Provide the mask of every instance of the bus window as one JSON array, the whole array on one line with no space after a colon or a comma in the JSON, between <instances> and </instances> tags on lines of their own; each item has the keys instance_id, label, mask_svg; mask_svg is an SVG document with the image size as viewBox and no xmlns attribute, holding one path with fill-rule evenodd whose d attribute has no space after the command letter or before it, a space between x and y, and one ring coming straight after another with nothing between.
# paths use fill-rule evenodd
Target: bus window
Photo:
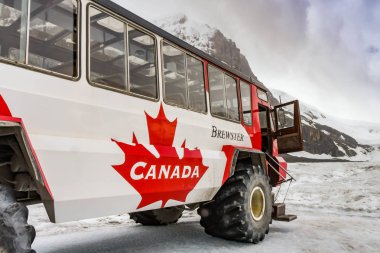
<instances>
[{"instance_id":1,"label":"bus window","mask_svg":"<svg viewBox=\"0 0 380 253\"><path fill-rule=\"evenodd\" d=\"M22 0L16 0L10 1L4 0L0 0L0 10L1 16L0 23L0 27L9 27L12 25L16 25L20 28L20 19L21 15L27 11L26 9L23 9L22 2ZM26 7L28 6L23 6Z\"/></svg>"},{"instance_id":2,"label":"bus window","mask_svg":"<svg viewBox=\"0 0 380 253\"><path fill-rule=\"evenodd\" d=\"M209 68L209 81L210 91L211 109L211 113L215 116L223 117L235 121L239 121L240 117L239 112L239 104L237 92L237 81L233 78L226 74L222 71L210 65Z\"/></svg>"},{"instance_id":3,"label":"bus window","mask_svg":"<svg viewBox=\"0 0 380 253\"><path fill-rule=\"evenodd\" d=\"M186 74L185 68L186 54L179 50L166 43L163 43L163 63L164 85L165 101L172 104L187 108L187 85L185 76Z\"/></svg>"},{"instance_id":4,"label":"bus window","mask_svg":"<svg viewBox=\"0 0 380 253\"><path fill-rule=\"evenodd\" d=\"M125 25L120 21L110 16L91 7L89 10L90 21L90 80L98 84L123 91L127 91L126 78L125 72L126 68L125 59Z\"/></svg>"},{"instance_id":5,"label":"bus window","mask_svg":"<svg viewBox=\"0 0 380 253\"><path fill-rule=\"evenodd\" d=\"M187 80L189 92L189 108L198 111L202 112L206 112L206 104L205 89L203 69L203 63L199 60L193 57L188 55L187 58Z\"/></svg>"},{"instance_id":6,"label":"bus window","mask_svg":"<svg viewBox=\"0 0 380 253\"><path fill-rule=\"evenodd\" d=\"M209 74L208 72L209 79L210 93L211 113L216 116L225 117L227 117L227 112L226 108L224 78L224 73L218 69L211 66L209 66Z\"/></svg>"},{"instance_id":7,"label":"bus window","mask_svg":"<svg viewBox=\"0 0 380 253\"><path fill-rule=\"evenodd\" d=\"M259 115L260 128L262 129L266 129L268 128L267 119L267 111L263 109L260 108Z\"/></svg>"},{"instance_id":8,"label":"bus window","mask_svg":"<svg viewBox=\"0 0 380 253\"><path fill-rule=\"evenodd\" d=\"M247 82L240 81L240 87L241 95L242 107L244 124L247 125L252 125L251 98L251 88L250 84L246 83Z\"/></svg>"},{"instance_id":9,"label":"bus window","mask_svg":"<svg viewBox=\"0 0 380 253\"><path fill-rule=\"evenodd\" d=\"M78 77L77 48L77 9L78 5L76 0L49 1L37 0L18 0L12 1L0 0L0 56L20 64L26 64L51 72L57 73L72 77ZM30 18L28 21L28 5L30 3ZM27 29L29 22L29 40L27 40Z\"/></svg>"},{"instance_id":10,"label":"bus window","mask_svg":"<svg viewBox=\"0 0 380 253\"><path fill-rule=\"evenodd\" d=\"M225 77L226 96L227 114L228 118L232 120L237 121L240 119L239 112L239 105L237 91L237 84L236 79L233 78L227 75Z\"/></svg>"},{"instance_id":11,"label":"bus window","mask_svg":"<svg viewBox=\"0 0 380 253\"><path fill-rule=\"evenodd\" d=\"M266 92L260 89L257 89L257 94L258 98L266 102L268 102L268 97Z\"/></svg>"},{"instance_id":12,"label":"bus window","mask_svg":"<svg viewBox=\"0 0 380 253\"><path fill-rule=\"evenodd\" d=\"M22 63L26 63L26 33L19 32L17 31L26 30L27 24L27 10L28 6L27 1L18 0L12 1L0 0L0 57L3 58L8 59Z\"/></svg>"},{"instance_id":13,"label":"bus window","mask_svg":"<svg viewBox=\"0 0 380 253\"><path fill-rule=\"evenodd\" d=\"M74 57L76 50L77 36L76 32L77 3L76 1L66 0L54 5L51 1L31 0L31 9L40 11L32 11L30 19L29 54L28 64L44 69L49 70L70 76L76 76L76 57Z\"/></svg>"},{"instance_id":14,"label":"bus window","mask_svg":"<svg viewBox=\"0 0 380 253\"><path fill-rule=\"evenodd\" d=\"M130 92L137 94L142 95L153 98L158 98L157 86L156 63L156 42L153 36L147 34L135 28L128 26L128 42L129 50L128 61Z\"/></svg>"}]
</instances>

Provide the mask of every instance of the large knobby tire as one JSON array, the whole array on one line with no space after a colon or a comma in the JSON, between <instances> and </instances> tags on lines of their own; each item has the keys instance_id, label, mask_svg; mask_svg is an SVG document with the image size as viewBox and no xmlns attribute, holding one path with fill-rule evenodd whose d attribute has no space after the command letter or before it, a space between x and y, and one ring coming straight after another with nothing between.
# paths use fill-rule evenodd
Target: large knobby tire
<instances>
[{"instance_id":1,"label":"large knobby tire","mask_svg":"<svg viewBox=\"0 0 380 253\"><path fill-rule=\"evenodd\" d=\"M31 249L31 245L35 238L36 233L34 227L27 224L28 214L28 209L22 204L17 202L13 191L10 187L0 184L0 253L31 253L36 251Z\"/></svg>"},{"instance_id":2,"label":"large knobby tire","mask_svg":"<svg viewBox=\"0 0 380 253\"><path fill-rule=\"evenodd\" d=\"M182 215L183 211L183 210L173 207L172 208L168 208L153 210L139 212L133 213L130 214L130 217L137 223L148 226L154 226L167 225L172 224L177 222Z\"/></svg>"},{"instance_id":3,"label":"large knobby tire","mask_svg":"<svg viewBox=\"0 0 380 253\"><path fill-rule=\"evenodd\" d=\"M214 201L204 205L198 209L198 213L201 217L200 224L205 228L205 232L210 235L230 240L255 243L263 240L265 236L269 231L269 225L271 221L272 209L271 187L269 183L269 179L260 167L247 163L240 162L236 166L234 175L228 179L215 196Z\"/></svg>"}]
</instances>

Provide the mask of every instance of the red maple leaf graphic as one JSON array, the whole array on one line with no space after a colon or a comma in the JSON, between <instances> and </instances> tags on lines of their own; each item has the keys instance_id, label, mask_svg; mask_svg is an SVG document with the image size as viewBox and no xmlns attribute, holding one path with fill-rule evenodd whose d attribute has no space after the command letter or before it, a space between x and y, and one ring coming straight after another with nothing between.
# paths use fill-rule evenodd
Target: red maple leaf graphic
<instances>
[{"instance_id":1,"label":"red maple leaf graphic","mask_svg":"<svg viewBox=\"0 0 380 253\"><path fill-rule=\"evenodd\" d=\"M141 208L161 200L163 208L169 199L176 200L181 202L185 202L188 194L193 190L208 168L209 167L203 165L202 155L199 149L189 149L185 147L185 139L182 145L183 153L183 157L179 158L176 147L172 147L177 125L177 119L171 122L167 119L161 103L159 112L156 119L146 114L150 143L157 151L159 155L158 158L153 154L143 145L138 142L134 132L131 144L120 142L112 139L122 150L125 154L125 160L123 164L112 166L116 171L141 194L142 199L137 208Z\"/></svg>"}]
</instances>

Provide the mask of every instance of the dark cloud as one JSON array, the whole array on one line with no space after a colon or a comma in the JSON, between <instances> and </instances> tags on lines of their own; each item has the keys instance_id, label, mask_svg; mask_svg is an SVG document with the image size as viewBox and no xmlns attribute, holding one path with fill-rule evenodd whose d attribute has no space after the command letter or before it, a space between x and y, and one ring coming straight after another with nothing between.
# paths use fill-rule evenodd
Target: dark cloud
<instances>
[{"instance_id":1,"label":"dark cloud","mask_svg":"<svg viewBox=\"0 0 380 253\"><path fill-rule=\"evenodd\" d=\"M367 52L370 54L375 54L379 53L380 49L378 47L372 46L370 46L367 48Z\"/></svg>"}]
</instances>

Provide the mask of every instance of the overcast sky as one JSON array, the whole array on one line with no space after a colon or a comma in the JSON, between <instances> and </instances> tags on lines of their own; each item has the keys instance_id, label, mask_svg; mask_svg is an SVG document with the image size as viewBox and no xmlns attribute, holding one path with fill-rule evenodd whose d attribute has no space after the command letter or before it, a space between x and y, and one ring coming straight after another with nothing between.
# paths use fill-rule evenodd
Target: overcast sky
<instances>
[{"instance_id":1,"label":"overcast sky","mask_svg":"<svg viewBox=\"0 0 380 253\"><path fill-rule=\"evenodd\" d=\"M380 0L342 0L338 1L322 0L208 0L116 0L131 11L150 21L180 13L186 14L189 18L219 29L229 38L235 41L242 52L247 58L256 76L270 88L280 89L318 108L324 113L343 118L355 119L380 123Z\"/></svg>"}]
</instances>

